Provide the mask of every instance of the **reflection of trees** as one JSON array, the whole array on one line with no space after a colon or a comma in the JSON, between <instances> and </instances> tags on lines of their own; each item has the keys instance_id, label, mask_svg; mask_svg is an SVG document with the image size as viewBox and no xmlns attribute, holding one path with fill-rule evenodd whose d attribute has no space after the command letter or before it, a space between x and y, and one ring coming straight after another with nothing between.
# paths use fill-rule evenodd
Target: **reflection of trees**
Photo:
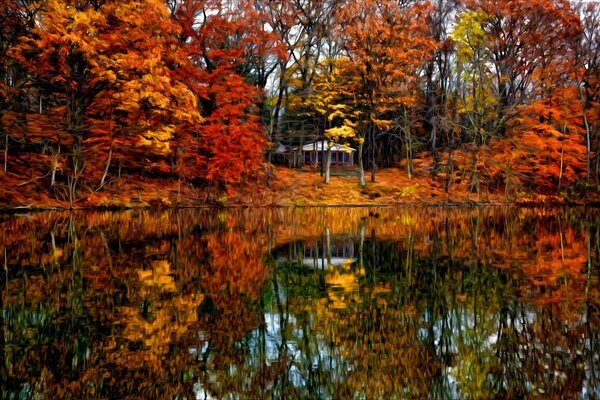
<instances>
[{"instance_id":1,"label":"reflection of trees","mask_svg":"<svg viewBox=\"0 0 600 400\"><path fill-rule=\"evenodd\" d=\"M576 398L585 390L591 399L598 395L597 359L598 355L597 337L598 325L590 320L590 310L597 311L598 301L597 293L590 295L591 287L597 287L598 261L593 261L597 271L586 271L585 234L594 226L595 220L582 220L568 214L559 218L549 213L513 215L509 211L498 220L478 214L459 222L447 220L432 231L405 229L398 240L364 240L364 273L358 273L362 296L359 301L348 301L348 307L344 309L327 302L328 294L324 293L313 300L300 297L289 302L302 301L309 304L297 308L312 308L320 321L327 321L310 337L333 337L339 360L334 365L350 364L352 372L330 371L331 382L344 382L335 386L334 393L367 393L374 398L423 396L427 393L436 398L521 398L542 396ZM393 366L406 380L391 380L386 373L386 359L403 339L410 344L408 352L395 355ZM407 356L413 369L405 371L400 365ZM395 341L387 337L380 321L384 320ZM414 227L416 221L401 216L396 219ZM400 317L412 314L416 329ZM377 293L375 303L365 293ZM411 376L413 371L421 371L421 375ZM287 276L279 281L291 282ZM435 365L446 366L437 371ZM361 355L353 360L352 353Z\"/></svg>"},{"instance_id":2,"label":"reflection of trees","mask_svg":"<svg viewBox=\"0 0 600 400\"><path fill-rule=\"evenodd\" d=\"M188 350L203 340L223 354L219 362L227 363L228 348L260 323L261 317L257 303L266 271L262 262L262 241L242 240L244 227L233 227L221 216L196 215L192 218L180 218L174 213L160 213L154 217L146 212L138 214L75 214L70 221L59 214L35 216L30 220L9 217L2 222L5 227L3 241L7 250L7 275L2 287L2 332L8 332L2 340L2 392L32 396L36 391L48 398L136 397L165 398L184 394L192 398L199 368ZM202 340L197 334L203 331L208 333Z\"/></svg>"},{"instance_id":3,"label":"reflection of trees","mask_svg":"<svg viewBox=\"0 0 600 400\"><path fill-rule=\"evenodd\" d=\"M587 210L552 211L507 209L421 210L391 209L340 209L122 212L116 213L35 214L25 217L0 215L0 241L5 268L0 285L0 388L4 393L41 394L48 398L115 398L223 397L256 398L535 398L539 396L577 398L585 390L589 398L599 397L598 361L600 225L597 213ZM321 261L332 265L338 240L353 240L355 264L316 269L286 256L304 254L303 244L316 242ZM263 253L272 267L266 269Z\"/></svg>"}]
</instances>

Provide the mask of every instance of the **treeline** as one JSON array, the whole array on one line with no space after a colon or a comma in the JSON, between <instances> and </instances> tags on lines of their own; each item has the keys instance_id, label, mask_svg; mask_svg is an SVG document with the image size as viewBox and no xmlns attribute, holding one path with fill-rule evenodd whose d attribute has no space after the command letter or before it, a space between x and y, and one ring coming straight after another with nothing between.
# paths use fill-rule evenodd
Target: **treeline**
<instances>
[{"instance_id":1,"label":"treeline","mask_svg":"<svg viewBox=\"0 0 600 400\"><path fill-rule=\"evenodd\" d=\"M530 191L555 194L577 186L578 193L597 187L600 175L600 6L595 2L576 3L552 0L515 1L307 0L154 0L142 1L4 0L0 6L0 93L1 203L15 204L23 193L41 193L72 206L102 189L117 189L129 179L143 178L145 182L174 181L213 193L233 193L244 187L268 182L271 143L295 145L323 138L357 145L361 169L369 169L374 180L376 167L403 166L409 175L424 171L447 182L461 178L474 191L502 191L511 196Z\"/></svg>"}]
</instances>

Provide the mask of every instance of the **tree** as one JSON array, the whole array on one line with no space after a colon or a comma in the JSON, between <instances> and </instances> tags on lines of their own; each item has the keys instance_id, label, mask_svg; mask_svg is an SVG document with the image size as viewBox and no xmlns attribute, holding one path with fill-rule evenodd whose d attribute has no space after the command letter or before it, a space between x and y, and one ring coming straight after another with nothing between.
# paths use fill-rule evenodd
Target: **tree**
<instances>
[{"instance_id":1,"label":"tree","mask_svg":"<svg viewBox=\"0 0 600 400\"><path fill-rule=\"evenodd\" d=\"M582 21L582 31L575 53L575 64L574 79L579 91L585 130L586 150L586 182L590 183L592 171L592 163L591 156L594 148L594 153L599 154L598 149L599 135L600 131L597 126L600 113L600 33L600 6L596 3L589 3L579 2L577 9ZM595 182L599 180L600 163L596 160L596 171Z\"/></svg>"},{"instance_id":2,"label":"tree","mask_svg":"<svg viewBox=\"0 0 600 400\"><path fill-rule=\"evenodd\" d=\"M583 132L585 131L581 106L578 100L578 92L575 87L556 91L551 97L537 101L526 107L511 124L508 137L494 141L490 144L489 165L488 173L494 181L500 180L505 188L507 195L514 196L526 189L534 189L543 194L557 194L561 189L574 183L583 177L586 169L585 157L586 151Z\"/></svg>"},{"instance_id":3,"label":"tree","mask_svg":"<svg viewBox=\"0 0 600 400\"><path fill-rule=\"evenodd\" d=\"M487 144L489 137L498 136L498 127L504 124L498 112L498 99L493 92L492 74L489 67L489 61L491 54L488 47L489 39L483 28L484 24L492 17L481 12L473 11L468 11L461 14L451 37L456 43L456 68L458 77L462 82L461 91L456 95L459 106L457 111L458 119L455 123L457 129L461 130L463 140L471 142L471 188L479 192L479 177L477 165L477 154L479 146Z\"/></svg>"},{"instance_id":4,"label":"tree","mask_svg":"<svg viewBox=\"0 0 600 400\"><path fill-rule=\"evenodd\" d=\"M172 23L167 9L161 1L153 0L142 3L132 1L78 2L52 0L45 3L41 13L40 22L33 31L31 37L24 37L12 54L15 59L24 65L28 72L55 101L52 105L54 129L49 139L57 154L64 154L68 157L63 166L67 179L69 206L76 200L76 188L89 160L88 153L94 150L84 148L85 143L109 142L105 172L110 167L114 138L110 124L117 116L126 128L121 130L120 145L143 149L143 153L165 154L169 153L169 144L177 125L186 122L197 125L200 118L192 91L174 75L173 70L179 64L184 64L188 61L171 40L178 33L178 27ZM94 120L109 119L109 130L96 130L89 123L90 117ZM128 158L131 164L140 168L137 159ZM153 167L141 161L141 168ZM104 173L96 182L104 183Z\"/></svg>"},{"instance_id":5,"label":"tree","mask_svg":"<svg viewBox=\"0 0 600 400\"><path fill-rule=\"evenodd\" d=\"M429 135L428 144L431 149L433 161L432 176L436 176L438 169L438 163L439 157L437 151L439 145L450 145L449 130L444 121L453 117L445 115L445 111L450 114L452 109L445 110L449 96L452 91L452 68L454 64L454 46L450 34L450 26L453 21L453 17L459 5L457 0L438 0L431 2L433 6L427 17L430 35L438 45L429 60L425 68L425 82L424 93L425 97L424 122L424 129Z\"/></svg>"},{"instance_id":6,"label":"tree","mask_svg":"<svg viewBox=\"0 0 600 400\"><path fill-rule=\"evenodd\" d=\"M181 147L186 147L188 141L196 142L195 147L184 156L191 158L190 167L183 161L180 168L186 176L199 178L221 189L229 189L233 191L235 186L255 182L265 171L263 152L267 142L264 128L260 123L258 106L262 103L262 92L246 80L240 72L248 62L257 47L264 50L273 38L262 30L248 30L256 26L251 24L253 13L239 14L237 8L219 0L202 1L196 0L185 0L180 3L175 11L175 17L182 29L180 40L193 64L192 75L188 78L195 87L195 91L200 103L200 112L207 122L198 131L197 137L188 137L184 134L177 140Z\"/></svg>"},{"instance_id":7,"label":"tree","mask_svg":"<svg viewBox=\"0 0 600 400\"><path fill-rule=\"evenodd\" d=\"M525 104L537 95L543 94L544 86L551 89L556 79L567 65L563 62L573 47L573 40L578 37L581 27L578 16L574 12L570 2L562 0L538 0L530 1L520 0L511 2L470 0L466 2L467 10L476 12L488 17L482 21L481 26L486 36L485 46L489 52L488 60L493 67L494 94L498 99L498 112L502 122L516 114L519 105Z\"/></svg>"},{"instance_id":8,"label":"tree","mask_svg":"<svg viewBox=\"0 0 600 400\"><path fill-rule=\"evenodd\" d=\"M375 181L375 141L378 132L389 130L392 125L392 120L399 115L398 110L404 107L411 107L415 101L414 85L418 80L418 72L433 50L435 45L428 33L425 21L425 6L411 1L378 0L358 1L353 0L346 3L344 8L340 9L337 15L339 30L353 73L360 78L361 84L356 94L363 107L364 117L358 135L363 139L369 139L371 148L371 181ZM359 142L358 155L359 159L360 185L365 186L363 162L363 143Z\"/></svg>"},{"instance_id":9,"label":"tree","mask_svg":"<svg viewBox=\"0 0 600 400\"><path fill-rule=\"evenodd\" d=\"M34 22L40 6L40 1L27 1L5 0L0 5L0 51L0 141L4 142L4 173L8 171L8 164L9 150L11 143L16 141L25 142L27 137L26 132L23 132L28 112L29 99L35 90L26 84L30 81L24 68L13 60L9 55L18 43L20 37L28 35L34 28ZM43 106L41 97L39 97L39 107L40 113Z\"/></svg>"},{"instance_id":10,"label":"tree","mask_svg":"<svg viewBox=\"0 0 600 400\"><path fill-rule=\"evenodd\" d=\"M349 142L355 140L357 124L360 113L354 100L354 92L358 87L356 77L348 74L348 59L338 59L336 60L326 60L318 66L319 73L314 78L311 92L302 104L302 108L309 114L315 115L317 130L327 143L327 150L322 150L326 153L321 165L325 164L325 184L330 182L331 153L330 149L334 142Z\"/></svg>"}]
</instances>

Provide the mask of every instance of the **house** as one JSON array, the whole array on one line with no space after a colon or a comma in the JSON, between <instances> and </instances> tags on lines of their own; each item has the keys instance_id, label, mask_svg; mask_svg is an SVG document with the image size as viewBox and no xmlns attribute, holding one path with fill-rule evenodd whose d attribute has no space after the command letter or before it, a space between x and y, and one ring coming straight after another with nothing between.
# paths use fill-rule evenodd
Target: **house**
<instances>
[{"instance_id":1,"label":"house","mask_svg":"<svg viewBox=\"0 0 600 400\"><path fill-rule=\"evenodd\" d=\"M322 140L306 144L301 148L305 165L320 165L322 160L326 157L328 146L328 141ZM354 155L355 149L351 147L336 143L332 143L329 149L331 153L331 166L353 167L354 163ZM296 147L292 149L294 155L293 159L298 162L299 158L297 154L300 147ZM297 167L299 165L293 165Z\"/></svg>"},{"instance_id":2,"label":"house","mask_svg":"<svg viewBox=\"0 0 600 400\"><path fill-rule=\"evenodd\" d=\"M289 166L293 163L293 154L288 147L279 142L272 148L273 154L272 162L275 164L286 164Z\"/></svg>"}]
</instances>

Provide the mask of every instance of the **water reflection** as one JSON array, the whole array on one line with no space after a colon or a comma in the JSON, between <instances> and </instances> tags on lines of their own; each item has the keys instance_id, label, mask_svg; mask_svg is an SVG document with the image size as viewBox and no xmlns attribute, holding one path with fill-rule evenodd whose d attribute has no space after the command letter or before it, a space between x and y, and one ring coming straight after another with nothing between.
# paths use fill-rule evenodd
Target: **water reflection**
<instances>
[{"instance_id":1,"label":"water reflection","mask_svg":"<svg viewBox=\"0 0 600 400\"><path fill-rule=\"evenodd\" d=\"M0 315L0 386L4 398L323 398L433 398L437 399L526 398L600 398L598 337L600 213L587 209L323 209L136 211L117 213L49 213L0 217L0 247L3 251Z\"/></svg>"},{"instance_id":2,"label":"water reflection","mask_svg":"<svg viewBox=\"0 0 600 400\"><path fill-rule=\"evenodd\" d=\"M351 264L358 260L354 257L355 249L354 238L350 235L343 235L331 237L329 230L325 230L325 240L315 239L308 241L299 241L281 249L277 253L277 263L280 264L288 262L307 267L325 270L331 267L336 267Z\"/></svg>"}]
</instances>

